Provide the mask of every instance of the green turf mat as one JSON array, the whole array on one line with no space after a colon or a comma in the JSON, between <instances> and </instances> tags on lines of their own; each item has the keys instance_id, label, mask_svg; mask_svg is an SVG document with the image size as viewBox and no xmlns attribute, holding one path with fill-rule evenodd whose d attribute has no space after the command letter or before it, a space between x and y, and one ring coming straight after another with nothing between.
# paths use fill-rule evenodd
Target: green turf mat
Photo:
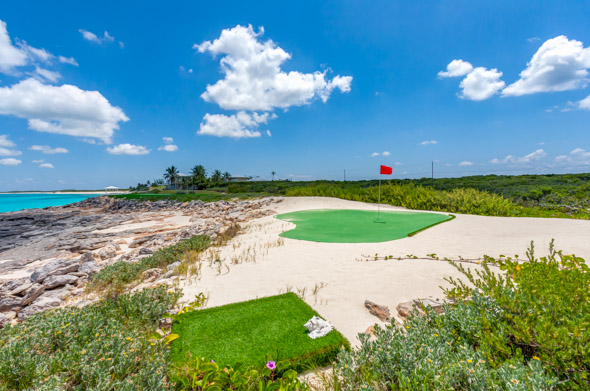
<instances>
[{"instance_id":1,"label":"green turf mat","mask_svg":"<svg viewBox=\"0 0 590 391\"><path fill-rule=\"evenodd\" d=\"M191 312L181 315L179 321L173 324L172 331L180 336L171 343L171 360L176 363L182 363L187 359L189 351L192 357L202 357L208 360L212 359L221 366L228 365L235 366L237 363L262 368L268 360L279 361L287 360L291 363L285 368L293 369L299 372L316 367L327 365L335 358L341 346L349 346L348 341L335 329L323 337L313 340L307 334L304 324L310 319L318 314L294 293L280 295Z\"/></svg>"},{"instance_id":2,"label":"green turf mat","mask_svg":"<svg viewBox=\"0 0 590 391\"><path fill-rule=\"evenodd\" d=\"M340 243L372 243L383 242L403 238L429 227L454 218L445 214L421 212L391 211L381 211L378 219L377 211L357 210L307 210L277 215L278 219L287 221L297 224L295 229L280 234L281 237L319 242Z\"/></svg>"}]
</instances>

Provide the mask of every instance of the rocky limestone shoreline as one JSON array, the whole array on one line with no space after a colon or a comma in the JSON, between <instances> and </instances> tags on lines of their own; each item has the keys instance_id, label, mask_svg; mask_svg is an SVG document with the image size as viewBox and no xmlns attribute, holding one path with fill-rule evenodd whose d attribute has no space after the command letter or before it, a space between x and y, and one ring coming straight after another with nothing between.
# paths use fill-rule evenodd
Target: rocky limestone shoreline
<instances>
[{"instance_id":1,"label":"rocky limestone shoreline","mask_svg":"<svg viewBox=\"0 0 590 391\"><path fill-rule=\"evenodd\" d=\"M117 261L136 262L159 249L173 245L179 241L197 235L207 235L214 239L231 224L241 223L275 213L269 208L276 200L272 198L224 201L205 203L199 200L181 203L174 201L145 201L118 199L102 196L61 207L28 210L0 214L0 327L9 322L14 322L43 311L68 304L83 305L89 302L84 299L85 287L92 275L104 267ZM146 277L149 281L170 276L170 270L167 274Z\"/></svg>"}]
</instances>

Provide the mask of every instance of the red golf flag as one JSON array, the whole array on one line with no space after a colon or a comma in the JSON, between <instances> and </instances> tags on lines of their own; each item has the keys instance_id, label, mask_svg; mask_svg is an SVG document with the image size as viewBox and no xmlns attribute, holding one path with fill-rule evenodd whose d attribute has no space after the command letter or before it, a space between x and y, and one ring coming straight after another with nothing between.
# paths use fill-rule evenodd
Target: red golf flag
<instances>
[{"instance_id":1,"label":"red golf flag","mask_svg":"<svg viewBox=\"0 0 590 391\"><path fill-rule=\"evenodd\" d=\"M392 171L393 171L392 167L388 167L388 166L381 165L380 168L380 174L387 175L392 175Z\"/></svg>"}]
</instances>

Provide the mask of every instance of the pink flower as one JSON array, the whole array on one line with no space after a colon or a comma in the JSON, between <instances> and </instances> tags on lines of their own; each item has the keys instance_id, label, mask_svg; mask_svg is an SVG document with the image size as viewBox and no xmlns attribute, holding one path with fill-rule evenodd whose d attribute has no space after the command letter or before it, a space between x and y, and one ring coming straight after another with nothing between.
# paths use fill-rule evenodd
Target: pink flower
<instances>
[{"instance_id":1,"label":"pink flower","mask_svg":"<svg viewBox=\"0 0 590 391\"><path fill-rule=\"evenodd\" d=\"M266 363L266 367L270 370L272 371L272 370L276 369L276 363L273 361L269 361Z\"/></svg>"}]
</instances>

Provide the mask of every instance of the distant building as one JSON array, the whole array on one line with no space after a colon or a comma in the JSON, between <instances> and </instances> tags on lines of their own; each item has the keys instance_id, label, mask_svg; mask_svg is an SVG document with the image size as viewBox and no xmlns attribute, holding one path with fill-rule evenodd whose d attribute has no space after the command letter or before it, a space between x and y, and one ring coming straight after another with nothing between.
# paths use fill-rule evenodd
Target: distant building
<instances>
[{"instance_id":1,"label":"distant building","mask_svg":"<svg viewBox=\"0 0 590 391\"><path fill-rule=\"evenodd\" d=\"M247 181L250 182L264 182L269 180L258 176L255 177L251 178Z\"/></svg>"},{"instance_id":2,"label":"distant building","mask_svg":"<svg viewBox=\"0 0 590 391\"><path fill-rule=\"evenodd\" d=\"M228 182L246 182L253 178L249 176L233 176L229 178Z\"/></svg>"}]
</instances>

